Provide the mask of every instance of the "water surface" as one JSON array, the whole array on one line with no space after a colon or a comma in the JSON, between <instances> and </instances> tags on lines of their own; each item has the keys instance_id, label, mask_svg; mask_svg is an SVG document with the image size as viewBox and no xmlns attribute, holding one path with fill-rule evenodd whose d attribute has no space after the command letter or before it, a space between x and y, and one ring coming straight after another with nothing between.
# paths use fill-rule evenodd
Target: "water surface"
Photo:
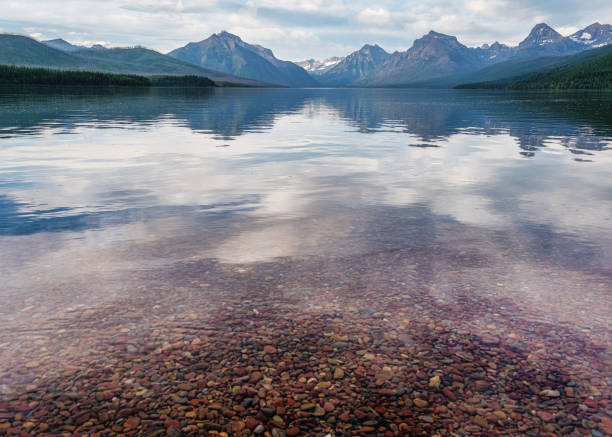
<instances>
[{"instance_id":1,"label":"water surface","mask_svg":"<svg viewBox=\"0 0 612 437\"><path fill-rule=\"evenodd\" d=\"M609 356L612 298L612 95L608 93L518 93L433 90L328 90L258 89L93 91L5 90L0 91L0 292L0 394L22 393L26 384L47 384L54 374L15 370L22 362L33 360L32 369L52 362L55 370L104 363L122 335L128 335L128 353L153 338L162 343L197 321L200 328L225 323L249 332L247 320L228 321L238 309L265 313L273 326L274 317L313 320L346 320L338 329L352 326L401 339L409 348L415 345L407 329L443 329L460 336L494 335L524 351L524 359L538 367L561 352L600 376L584 383L609 397Z\"/></svg>"}]
</instances>

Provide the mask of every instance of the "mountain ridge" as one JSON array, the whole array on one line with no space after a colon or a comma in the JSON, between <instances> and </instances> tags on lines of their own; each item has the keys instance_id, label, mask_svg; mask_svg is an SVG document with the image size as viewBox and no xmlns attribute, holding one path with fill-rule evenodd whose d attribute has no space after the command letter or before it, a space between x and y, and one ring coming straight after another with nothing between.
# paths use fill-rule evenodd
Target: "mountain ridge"
<instances>
[{"instance_id":1,"label":"mountain ridge","mask_svg":"<svg viewBox=\"0 0 612 437\"><path fill-rule=\"evenodd\" d=\"M421 83L452 75L458 75L478 71L483 68L510 60L527 60L550 56L563 56L606 45L612 43L612 25L603 25L597 22L569 36L564 36L545 23L536 24L525 39L513 47L497 42L476 47L469 47L459 42L457 37L437 32L433 30L415 41L409 49L392 53L387 59L378 63L369 74L356 80L336 81L330 84L325 79L325 75L338 68L338 64L317 77L323 85L372 87L405 85Z\"/></svg>"},{"instance_id":2,"label":"mountain ridge","mask_svg":"<svg viewBox=\"0 0 612 437\"><path fill-rule=\"evenodd\" d=\"M96 71L104 72L146 75L187 75L204 76L216 81L250 85L262 85L262 83L233 76L226 73L207 69L166 56L158 52L140 47L130 48L118 48L101 50L94 48L80 48L69 53L47 45L25 36L6 34L0 34L0 64L6 65Z\"/></svg>"},{"instance_id":3,"label":"mountain ridge","mask_svg":"<svg viewBox=\"0 0 612 437\"><path fill-rule=\"evenodd\" d=\"M378 45L365 44L362 48L350 54L341 61L320 75L317 79L322 85L329 86L337 86L358 81L370 75L380 64L388 59L391 55Z\"/></svg>"},{"instance_id":4,"label":"mountain ridge","mask_svg":"<svg viewBox=\"0 0 612 437\"><path fill-rule=\"evenodd\" d=\"M514 65L513 74L500 78L495 78L495 68L499 69L500 66L496 65L489 67L489 77L486 77L486 69L472 76L472 82L459 84L454 88L463 89L567 89L572 85L577 89L608 89L612 88L612 44L569 55L558 57L539 58L531 61L520 61ZM494 77L490 76L491 70ZM485 72L484 78L489 80L482 80Z\"/></svg>"},{"instance_id":5,"label":"mountain ridge","mask_svg":"<svg viewBox=\"0 0 612 437\"><path fill-rule=\"evenodd\" d=\"M303 61L295 62L296 64L306 70L309 74L314 75L318 75L322 74L342 61L346 57L331 57L325 59L321 61L316 60L313 58Z\"/></svg>"},{"instance_id":6,"label":"mountain ridge","mask_svg":"<svg viewBox=\"0 0 612 437\"><path fill-rule=\"evenodd\" d=\"M222 71L242 77L288 86L294 86L305 87L318 85L316 81L301 67L291 62L277 59L271 50L259 45L255 45L244 42L241 38L226 31L222 31L198 42L191 42L184 46L171 51L167 56L207 68Z\"/></svg>"},{"instance_id":7,"label":"mountain ridge","mask_svg":"<svg viewBox=\"0 0 612 437\"><path fill-rule=\"evenodd\" d=\"M459 42L456 37L432 31L414 42L411 48L404 52L395 52L385 61L376 68L373 73L364 79L360 84L370 86L378 86L393 85L397 83L415 81L426 75L431 77L473 69L477 69L482 63L476 52Z\"/></svg>"},{"instance_id":8,"label":"mountain ridge","mask_svg":"<svg viewBox=\"0 0 612 437\"><path fill-rule=\"evenodd\" d=\"M518 45L510 46L497 42L469 48L456 37L432 30L418 39L406 50L389 53L377 44L368 44L344 57L329 58L323 61L309 60L295 63L278 59L269 48L245 42L238 36L224 30L198 42L191 42L170 52L166 55L139 46L128 48L85 47L73 44L61 38L39 42L24 36L0 34L0 62L9 65L37 66L51 68L90 69L104 72L149 75L205 75L217 80L245 80L260 84L279 84L283 86L300 87L328 86L339 87L454 86L474 79L495 80L518 72L522 74L556 64L558 58L606 46L612 43L612 25L596 22L568 36L564 36L545 23L536 24Z\"/></svg>"}]
</instances>

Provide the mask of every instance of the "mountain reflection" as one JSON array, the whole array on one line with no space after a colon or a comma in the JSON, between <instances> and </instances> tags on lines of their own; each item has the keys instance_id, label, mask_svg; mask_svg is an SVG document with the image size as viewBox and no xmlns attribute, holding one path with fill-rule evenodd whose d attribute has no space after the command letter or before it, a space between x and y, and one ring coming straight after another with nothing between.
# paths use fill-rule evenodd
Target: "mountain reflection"
<instances>
[{"instance_id":1,"label":"mountain reflection","mask_svg":"<svg viewBox=\"0 0 612 437\"><path fill-rule=\"evenodd\" d=\"M45 132L72 133L77 127L146 129L162 120L168 120L199 133L213 134L219 141L229 141L247 133L271 129L278 117L299 112L308 112L308 108L324 109L344 120L350 127L363 134L387 131L409 134L417 138L407 145L423 148L440 146L449 137L458 133L484 135L507 134L515 138L523 156L532 156L551 140L558 141L571 151L601 151L609 148L612 135L612 115L608 95L593 93L527 93L409 90L382 90L224 89L184 89L130 90L95 92L71 91L60 95L52 91L37 89L18 94L0 93L0 138L41 134Z\"/></svg>"}]
</instances>

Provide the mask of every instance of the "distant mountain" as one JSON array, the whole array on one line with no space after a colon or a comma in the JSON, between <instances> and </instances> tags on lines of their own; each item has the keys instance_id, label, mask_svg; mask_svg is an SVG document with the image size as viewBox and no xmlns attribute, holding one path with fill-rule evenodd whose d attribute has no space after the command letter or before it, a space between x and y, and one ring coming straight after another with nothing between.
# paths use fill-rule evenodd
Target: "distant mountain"
<instances>
[{"instance_id":1,"label":"distant mountain","mask_svg":"<svg viewBox=\"0 0 612 437\"><path fill-rule=\"evenodd\" d=\"M70 43L62 38L57 39L42 41L42 43L48 46L64 52L70 53L75 52L79 50L85 50L89 49L98 50L105 50L108 48L100 44L96 44L90 47L79 45L75 45Z\"/></svg>"},{"instance_id":2,"label":"distant mountain","mask_svg":"<svg viewBox=\"0 0 612 437\"><path fill-rule=\"evenodd\" d=\"M515 83L524 82L523 88L568 88L572 83L579 88L604 88L608 86L602 86L603 81L609 81L611 77L611 71L609 61L612 54L612 44L566 56L551 56L526 60L514 59L493 65L473 73L447 78L449 85L451 80L463 82L456 88L475 89L496 89L512 87Z\"/></svg>"},{"instance_id":3,"label":"distant mountain","mask_svg":"<svg viewBox=\"0 0 612 437\"><path fill-rule=\"evenodd\" d=\"M612 25L607 24L603 25L597 22L569 36L573 41L582 45L594 48L600 47L608 44L612 44Z\"/></svg>"},{"instance_id":4,"label":"distant mountain","mask_svg":"<svg viewBox=\"0 0 612 437\"><path fill-rule=\"evenodd\" d=\"M369 86L382 86L402 84L439 76L466 71L473 71L482 67L484 62L474 49L469 48L458 42L456 37L431 31L423 37L416 40L411 48L405 52L395 52L369 76L360 83Z\"/></svg>"},{"instance_id":5,"label":"distant mountain","mask_svg":"<svg viewBox=\"0 0 612 437\"><path fill-rule=\"evenodd\" d=\"M145 48L89 49L83 48L69 52L62 51L24 36L0 34L0 64L22 66L35 66L40 67L98 71L116 73L127 73L145 75L187 75L206 76L213 80L255 85L263 85L259 82L244 79L184 62Z\"/></svg>"},{"instance_id":6,"label":"distant mountain","mask_svg":"<svg viewBox=\"0 0 612 437\"><path fill-rule=\"evenodd\" d=\"M208 68L247 78L288 86L305 87L318 85L317 83L305 70L294 63L277 59L271 50L258 45L250 45L237 36L224 31L199 42L190 43L183 47L167 53L170 57Z\"/></svg>"},{"instance_id":7,"label":"distant mountain","mask_svg":"<svg viewBox=\"0 0 612 437\"><path fill-rule=\"evenodd\" d=\"M43 41L41 42L44 44L55 49L60 50L64 52L73 52L82 49L87 48L83 46L74 45L61 38L56 39Z\"/></svg>"},{"instance_id":8,"label":"distant mountain","mask_svg":"<svg viewBox=\"0 0 612 437\"><path fill-rule=\"evenodd\" d=\"M530 33L518 46L513 54L513 57L522 58L533 58L543 56L551 56L568 54L573 52L577 52L584 49L583 45L577 43L570 38L564 37L545 23L542 23L535 26Z\"/></svg>"},{"instance_id":9,"label":"distant mountain","mask_svg":"<svg viewBox=\"0 0 612 437\"><path fill-rule=\"evenodd\" d=\"M391 55L379 46L366 44L359 50L352 53L334 66L326 71L317 78L318 82L326 86L347 86L366 78L388 59Z\"/></svg>"},{"instance_id":10,"label":"distant mountain","mask_svg":"<svg viewBox=\"0 0 612 437\"><path fill-rule=\"evenodd\" d=\"M0 34L0 64L11 65L26 66L31 65L58 68L79 68L80 60L65 52L38 42L33 39L24 36L5 34Z\"/></svg>"},{"instance_id":11,"label":"distant mountain","mask_svg":"<svg viewBox=\"0 0 612 437\"><path fill-rule=\"evenodd\" d=\"M310 75L316 76L322 74L332 68L344 59L343 57L331 57L321 61L313 59L310 59L305 61L295 62L295 64L306 70Z\"/></svg>"},{"instance_id":12,"label":"distant mountain","mask_svg":"<svg viewBox=\"0 0 612 437\"><path fill-rule=\"evenodd\" d=\"M13 35L0 35L0 64L37 66L54 68L87 69L118 73L131 73L143 75L196 75L207 76L217 81L248 83L255 85L264 83L295 87L328 86L398 87L451 87L464 83L493 81L531 73L543 68L555 68L562 65L564 57L612 44L612 25L595 23L567 37L560 34L544 22L533 27L528 36L515 48L497 42L476 47L469 47L459 42L456 37L432 31L415 41L408 50L390 54L377 45L367 45L343 58L330 58L323 61L310 60L294 63L277 59L271 50L258 45L248 44L239 37L226 32L221 32L197 43L190 43L165 55L142 47L108 49L99 45L89 48L72 44L62 39L51 40L40 43L30 38Z\"/></svg>"},{"instance_id":13,"label":"distant mountain","mask_svg":"<svg viewBox=\"0 0 612 437\"><path fill-rule=\"evenodd\" d=\"M150 75L162 73L174 75L185 74L208 75L206 74L214 75L218 73L169 57L155 51L140 47L134 48L116 48L104 50L96 49L82 49L74 52L74 56L83 61L85 65L91 65L99 69L109 70L115 72L129 72L137 74Z\"/></svg>"},{"instance_id":14,"label":"distant mountain","mask_svg":"<svg viewBox=\"0 0 612 437\"><path fill-rule=\"evenodd\" d=\"M467 81L471 74L484 69L481 75L491 81L510 76L509 72L516 69L522 74L541 68L536 61L535 65L524 61L541 58L544 64L556 64L554 57L566 56L596 47L603 46L612 42L612 26L595 23L569 37L564 37L546 24L542 23L533 27L528 36L517 47L511 47L498 43L471 48L459 43L455 37L438 33L433 31L421 38L416 40L411 48L404 52L395 52L371 74L356 84L364 86L408 86L412 87L433 86L453 86ZM510 63L497 67L506 62Z\"/></svg>"},{"instance_id":15,"label":"distant mountain","mask_svg":"<svg viewBox=\"0 0 612 437\"><path fill-rule=\"evenodd\" d=\"M497 41L491 45L486 44L482 46L475 49L476 53L484 64L490 64L494 63L501 62L513 56L514 52L514 49L504 44L502 44Z\"/></svg>"}]
</instances>

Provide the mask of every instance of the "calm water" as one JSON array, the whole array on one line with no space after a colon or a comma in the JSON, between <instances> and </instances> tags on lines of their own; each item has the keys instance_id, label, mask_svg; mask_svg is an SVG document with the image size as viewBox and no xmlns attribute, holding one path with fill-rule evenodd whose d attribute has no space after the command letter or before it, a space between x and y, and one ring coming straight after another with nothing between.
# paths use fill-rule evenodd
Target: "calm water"
<instances>
[{"instance_id":1,"label":"calm water","mask_svg":"<svg viewBox=\"0 0 612 437\"><path fill-rule=\"evenodd\" d=\"M438 222L504 232L513 239L527 238L534 246L524 248L532 257L582 268L609 271L612 267L608 244L612 236L612 94L505 94L501 93L405 90L259 90L92 92L65 91L62 95L36 90L13 93L4 90L0 96L0 237L3 276L19 281L28 280L18 270L27 266L40 270L43 266L38 257L47 256L73 243L94 250L113 244L200 233L204 239L216 240L210 249L228 262L240 259L255 261L286 256L342 254L352 250L369 252L378 246L401 247L412 244L405 234L428 232ZM338 224L343 231L295 228L287 235L282 224L371 212L419 218L410 228L388 229L383 240L369 237L382 223L375 218L349 233L350 223ZM261 246L247 240L248 231L270 229ZM178 261L203 248L180 247L171 253Z\"/></svg>"},{"instance_id":2,"label":"calm water","mask_svg":"<svg viewBox=\"0 0 612 437\"><path fill-rule=\"evenodd\" d=\"M270 306L277 301L273 291L285 287L296 307L306 312L332 304L334 312L348 311L349 304L366 311L378 311L387 289L402 283L406 294L424 294L466 332L479 333L506 329L510 324L495 317L546 323L552 331L564 328L572 338L585 338L609 352L612 301L612 94L588 93L531 94L409 90L257 90L225 89L103 92L0 91L0 386L8 394L18 383L10 368L33 354L66 366L72 359L94 353L89 338L123 325L134 331L160 326L192 312L197 290L207 288L220 295L240 289L244 296L270 291ZM476 317L457 295L468 292L490 306ZM610 362L592 355L596 367L605 372ZM419 314L418 309L404 317L435 319L434 313ZM394 327L400 316L390 310L384 318ZM221 311L212 297L208 311Z\"/></svg>"}]
</instances>

